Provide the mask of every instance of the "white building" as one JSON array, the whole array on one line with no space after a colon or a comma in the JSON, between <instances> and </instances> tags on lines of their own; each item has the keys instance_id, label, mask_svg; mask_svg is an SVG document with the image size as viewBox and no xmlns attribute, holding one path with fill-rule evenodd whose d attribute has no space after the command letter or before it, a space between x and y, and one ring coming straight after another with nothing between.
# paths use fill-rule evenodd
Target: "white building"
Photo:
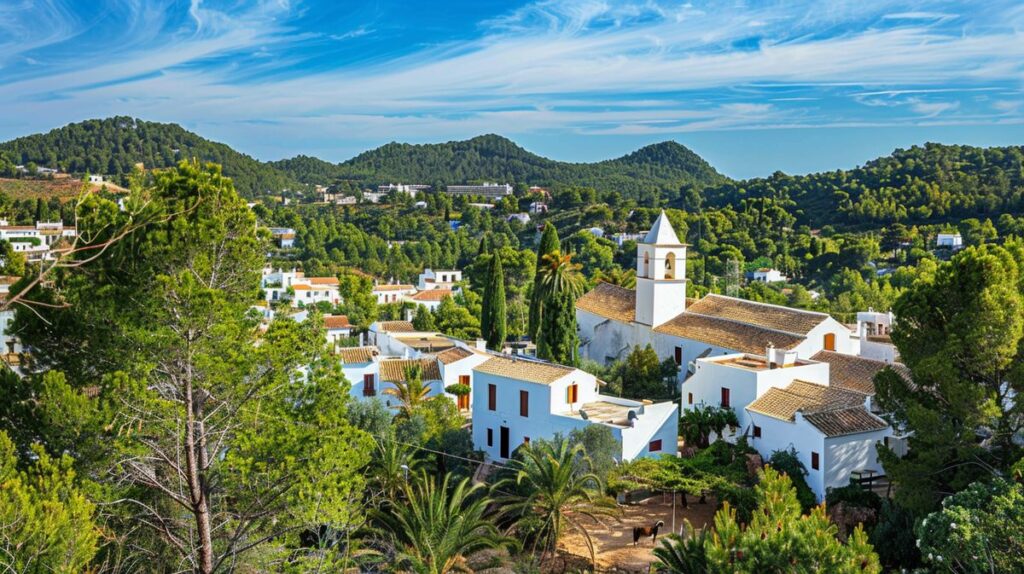
<instances>
[{"instance_id":1,"label":"white building","mask_svg":"<svg viewBox=\"0 0 1024 574\"><path fill-rule=\"evenodd\" d=\"M101 175L94 175L90 174L88 177L89 181L89 183L96 184L100 184L104 183L104 177Z\"/></svg>"},{"instance_id":2,"label":"white building","mask_svg":"<svg viewBox=\"0 0 1024 574\"><path fill-rule=\"evenodd\" d=\"M352 326L349 321L347 315L324 315L323 321L326 332L328 344L334 345L352 336Z\"/></svg>"},{"instance_id":3,"label":"white building","mask_svg":"<svg viewBox=\"0 0 1024 574\"><path fill-rule=\"evenodd\" d=\"M517 221L524 225L529 223L532 219L528 213L516 213L508 215L506 219L510 222Z\"/></svg>"},{"instance_id":4,"label":"white building","mask_svg":"<svg viewBox=\"0 0 1024 574\"><path fill-rule=\"evenodd\" d=\"M845 486L854 475L885 474L877 457L876 443L892 445L899 453L898 439L885 421L879 417L874 402L874 376L888 365L882 362L828 351L819 352L811 359L799 359L793 351L767 348L764 354L736 354L696 360L694 373L682 385L683 409L716 406L733 408L740 426L722 438L733 442L742 435L767 460L775 451L793 449L808 472L807 482L821 501L829 488ZM906 369L901 365L893 365L905 377Z\"/></svg>"},{"instance_id":5,"label":"white building","mask_svg":"<svg viewBox=\"0 0 1024 574\"><path fill-rule=\"evenodd\" d=\"M543 214L548 212L548 207L546 203L537 201L535 202L531 202L529 206L529 214Z\"/></svg>"},{"instance_id":6,"label":"white building","mask_svg":"<svg viewBox=\"0 0 1024 574\"><path fill-rule=\"evenodd\" d=\"M463 276L462 271L453 269L447 270L434 270L427 267L423 273L419 274L416 288L421 291L440 288L442 289L457 290L456 284L463 280Z\"/></svg>"},{"instance_id":7,"label":"white building","mask_svg":"<svg viewBox=\"0 0 1024 574\"><path fill-rule=\"evenodd\" d=\"M451 289L443 288L437 288L420 291L406 298L406 300L425 307L430 311L435 311L440 305L443 300L448 297L452 297L454 293Z\"/></svg>"},{"instance_id":8,"label":"white building","mask_svg":"<svg viewBox=\"0 0 1024 574\"><path fill-rule=\"evenodd\" d=\"M455 385L467 385L471 390L470 394L456 396L445 391L448 396L455 402L460 411L469 411L472 405L473 369L480 364L490 359L490 355L486 351L484 342L480 341L477 347L459 346L440 352L436 354L442 380L442 388L447 389Z\"/></svg>"},{"instance_id":9,"label":"white building","mask_svg":"<svg viewBox=\"0 0 1024 574\"><path fill-rule=\"evenodd\" d=\"M12 367L18 367L20 363L20 355L24 350L19 339L10 329L11 323L14 319L15 311L12 307L5 310L0 311L0 354L6 364ZM0 276L0 302L6 302L10 294L11 287L22 278L13 276Z\"/></svg>"},{"instance_id":10,"label":"white building","mask_svg":"<svg viewBox=\"0 0 1024 574\"><path fill-rule=\"evenodd\" d=\"M265 300L269 302L282 301L290 301L292 307L304 307L324 302L337 305L342 302L339 287L338 277L305 277L303 272L294 269L287 271L266 267L263 271L261 286L265 295Z\"/></svg>"},{"instance_id":11,"label":"white building","mask_svg":"<svg viewBox=\"0 0 1024 574\"><path fill-rule=\"evenodd\" d=\"M509 184L501 184L485 182L481 185L448 185L445 192L450 195L475 196L482 196L491 199L500 199L513 194L513 186Z\"/></svg>"},{"instance_id":12,"label":"white building","mask_svg":"<svg viewBox=\"0 0 1024 574\"><path fill-rule=\"evenodd\" d=\"M0 219L0 238L9 242L15 252L24 254L27 261L34 262L54 259L62 248L71 243L77 235L75 227L66 226L60 221L38 221L33 225L10 225L7 219Z\"/></svg>"},{"instance_id":13,"label":"white building","mask_svg":"<svg viewBox=\"0 0 1024 574\"><path fill-rule=\"evenodd\" d=\"M767 268L760 268L749 273L749 278L753 281L767 283L785 282L787 279L781 272L775 269Z\"/></svg>"},{"instance_id":14,"label":"white building","mask_svg":"<svg viewBox=\"0 0 1024 574\"><path fill-rule=\"evenodd\" d=\"M404 299L409 296L413 295L416 291L416 287L408 284L381 284L373 286L372 295L377 299L378 304L394 303Z\"/></svg>"},{"instance_id":15,"label":"white building","mask_svg":"<svg viewBox=\"0 0 1024 574\"><path fill-rule=\"evenodd\" d=\"M427 191L431 189L431 185L419 184L400 184L390 184L378 186L377 191L380 194L386 194L392 192L404 193L414 197L421 191Z\"/></svg>"},{"instance_id":16,"label":"white building","mask_svg":"<svg viewBox=\"0 0 1024 574\"><path fill-rule=\"evenodd\" d=\"M860 339L860 356L889 363L893 363L899 360L898 350L892 342L890 334L894 323L894 317L891 311L883 313L869 309L867 312L857 312L857 329Z\"/></svg>"},{"instance_id":17,"label":"white building","mask_svg":"<svg viewBox=\"0 0 1024 574\"><path fill-rule=\"evenodd\" d=\"M639 241L643 240L648 232L630 233L620 232L612 235L612 241L614 241L618 247L622 247L625 242L630 241Z\"/></svg>"},{"instance_id":18,"label":"white building","mask_svg":"<svg viewBox=\"0 0 1024 574\"><path fill-rule=\"evenodd\" d=\"M583 357L606 364L625 357L635 347L650 344L662 359L672 358L683 367L681 375L685 373L690 362L700 357L740 353L761 354L769 343L780 349L795 351L798 357L807 358L824 349L855 355L859 352L859 338L845 326L826 314L712 294L697 300L688 300L686 296L686 246L681 242L663 212L638 247L636 290L600 283L576 302L576 313L581 342L580 351Z\"/></svg>"},{"instance_id":19,"label":"white building","mask_svg":"<svg viewBox=\"0 0 1024 574\"><path fill-rule=\"evenodd\" d=\"M472 427L474 447L484 451L489 460L506 461L517 447L534 439L552 439L556 433L564 435L592 424L601 424L611 429L614 437L622 446L619 460L630 460L640 457L677 453L678 407L673 401L653 404L647 401L636 401L600 395L597 378L581 370L512 356L494 355L473 368Z\"/></svg>"},{"instance_id":20,"label":"white building","mask_svg":"<svg viewBox=\"0 0 1024 574\"><path fill-rule=\"evenodd\" d=\"M963 246L963 240L961 234L958 232L941 232L937 234L936 242L936 246L940 248L947 248L955 250L961 249Z\"/></svg>"},{"instance_id":21,"label":"white building","mask_svg":"<svg viewBox=\"0 0 1024 574\"><path fill-rule=\"evenodd\" d=\"M288 228L274 227L270 228L271 234L276 244L280 247L285 249L294 247L294 243L296 234L294 229Z\"/></svg>"},{"instance_id":22,"label":"white building","mask_svg":"<svg viewBox=\"0 0 1024 574\"><path fill-rule=\"evenodd\" d=\"M585 230L585 231L595 237L599 238L603 238L605 234L604 228L596 227L591 227Z\"/></svg>"},{"instance_id":23,"label":"white building","mask_svg":"<svg viewBox=\"0 0 1024 574\"><path fill-rule=\"evenodd\" d=\"M410 321L377 321L370 325L367 335L369 343L377 346L384 355L406 358L418 358L425 355L438 353L459 345L457 340L437 332L429 331L418 331Z\"/></svg>"}]
</instances>

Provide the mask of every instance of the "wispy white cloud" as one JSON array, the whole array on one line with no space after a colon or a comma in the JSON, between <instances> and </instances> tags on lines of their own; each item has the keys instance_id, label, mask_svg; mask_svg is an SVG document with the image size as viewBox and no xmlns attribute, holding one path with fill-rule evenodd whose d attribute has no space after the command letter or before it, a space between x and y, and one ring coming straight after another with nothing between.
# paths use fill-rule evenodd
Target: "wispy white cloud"
<instances>
[{"instance_id":1,"label":"wispy white cloud","mask_svg":"<svg viewBox=\"0 0 1024 574\"><path fill-rule=\"evenodd\" d=\"M348 45L385 36L386 30L370 24L339 26L337 33L312 33L295 24L298 15L318 9L308 4L264 0L230 11L196 0L177 18L169 6L136 0L124 5L125 37L101 55L12 76L0 97L0 104L11 117L45 117L60 121L117 113L213 126L246 125L246 133L275 134L305 129L382 135L386 139L453 137L483 132L534 133L557 131L599 134L668 134L707 130L888 124L919 121L996 122L1019 116L1024 110L1004 103L974 104L957 94L1018 86L1024 72L1024 13L1012 2L992 2L980 17L933 2L758 2L732 10L713 4L668 5L656 2L540 1L479 22L474 39L420 45L397 56L375 58L351 65L339 56L337 64L302 72L311 45L321 42ZM13 8L0 6L0 31L20 34L19 41L0 41L0 64L71 39L89 27L55 1L42 3L55 20L52 28L25 35L27 0ZM250 123L274 117L274 126Z\"/></svg>"}]
</instances>

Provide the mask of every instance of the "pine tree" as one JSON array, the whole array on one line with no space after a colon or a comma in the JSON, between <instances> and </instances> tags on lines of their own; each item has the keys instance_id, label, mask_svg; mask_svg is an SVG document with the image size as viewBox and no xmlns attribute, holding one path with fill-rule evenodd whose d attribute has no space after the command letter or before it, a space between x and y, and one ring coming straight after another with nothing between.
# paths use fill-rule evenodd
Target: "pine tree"
<instances>
[{"instance_id":1,"label":"pine tree","mask_svg":"<svg viewBox=\"0 0 1024 574\"><path fill-rule=\"evenodd\" d=\"M491 257L488 274L488 281L485 287L483 305L486 312L487 324L482 323L483 335L486 339L489 348L500 350L505 340L507 331L506 324L506 303L504 274L500 255L495 251Z\"/></svg>"},{"instance_id":2,"label":"pine tree","mask_svg":"<svg viewBox=\"0 0 1024 574\"><path fill-rule=\"evenodd\" d=\"M542 304L540 296L541 269L543 256L559 250L560 243L556 228L551 223L547 222L542 233L537 252L537 263L530 302L527 334L533 339L537 339L542 313Z\"/></svg>"}]
</instances>

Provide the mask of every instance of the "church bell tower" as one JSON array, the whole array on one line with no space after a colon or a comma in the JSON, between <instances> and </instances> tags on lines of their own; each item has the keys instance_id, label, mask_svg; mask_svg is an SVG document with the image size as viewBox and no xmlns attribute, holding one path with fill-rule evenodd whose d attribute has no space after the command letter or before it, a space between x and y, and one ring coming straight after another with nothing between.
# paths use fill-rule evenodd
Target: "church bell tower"
<instances>
[{"instance_id":1,"label":"church bell tower","mask_svg":"<svg viewBox=\"0 0 1024 574\"><path fill-rule=\"evenodd\" d=\"M686 245L681 242L663 210L643 241L637 245L636 293L635 321L655 328L685 311L686 297Z\"/></svg>"}]
</instances>

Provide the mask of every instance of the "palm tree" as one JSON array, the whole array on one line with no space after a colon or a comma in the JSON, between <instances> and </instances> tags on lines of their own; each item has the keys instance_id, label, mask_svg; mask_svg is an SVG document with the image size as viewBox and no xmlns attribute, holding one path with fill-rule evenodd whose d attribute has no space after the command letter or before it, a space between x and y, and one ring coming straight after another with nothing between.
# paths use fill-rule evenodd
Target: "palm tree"
<instances>
[{"instance_id":1,"label":"palm tree","mask_svg":"<svg viewBox=\"0 0 1024 574\"><path fill-rule=\"evenodd\" d=\"M582 265L571 262L572 254L562 254L559 250L544 255L539 263L538 273L540 273L539 289L535 296L540 296L542 301L548 301L555 295L567 291L572 294L574 299L582 295L584 287L584 278L580 272Z\"/></svg>"},{"instance_id":2,"label":"palm tree","mask_svg":"<svg viewBox=\"0 0 1024 574\"><path fill-rule=\"evenodd\" d=\"M371 484L389 500L396 501L407 483L410 473L416 471L419 461L413 457L406 446L390 438L380 438L376 444L376 455L372 463Z\"/></svg>"},{"instance_id":3,"label":"palm tree","mask_svg":"<svg viewBox=\"0 0 1024 574\"><path fill-rule=\"evenodd\" d=\"M385 389L381 393L396 397L399 402L400 415L407 418L412 416L413 412L421 405L428 400L431 390L429 385L425 384L422 379L422 370L420 366L415 364L406 367L404 373L404 381L395 382L394 387Z\"/></svg>"},{"instance_id":4,"label":"palm tree","mask_svg":"<svg viewBox=\"0 0 1024 574\"><path fill-rule=\"evenodd\" d=\"M706 529L701 529L699 533L695 533L689 521L685 521L685 529L689 534L684 537L672 534L662 539L660 546L654 549L653 553L657 560L655 564L655 570L660 573L669 574L704 574L709 572L705 547L707 539Z\"/></svg>"},{"instance_id":5,"label":"palm tree","mask_svg":"<svg viewBox=\"0 0 1024 574\"><path fill-rule=\"evenodd\" d=\"M466 563L467 557L481 550L512 544L512 540L501 534L486 514L487 508L493 501L482 492L483 484L471 486L468 478L453 486L449 485L450 475L446 475L439 485L424 473L412 484L405 484L404 491L406 502L375 513L387 541L395 553L395 569L425 574L443 574L453 572L471 572Z\"/></svg>"},{"instance_id":6,"label":"palm tree","mask_svg":"<svg viewBox=\"0 0 1024 574\"><path fill-rule=\"evenodd\" d=\"M626 270L616 267L606 271L600 269L595 275L595 281L604 282L624 288L633 289L636 287L636 271L633 269Z\"/></svg>"},{"instance_id":7,"label":"palm tree","mask_svg":"<svg viewBox=\"0 0 1024 574\"><path fill-rule=\"evenodd\" d=\"M509 463L515 475L498 482L494 489L516 492L498 500L504 504L502 512L506 517L539 525L535 533L533 549L542 548L542 560L546 554L554 554L559 540L566 528L578 532L585 540L593 563L595 559L593 542L583 521L602 524L601 517L617 515L617 507L612 499L602 494L603 488L601 478L588 470L591 466L582 445L570 446L566 439L555 444L542 441L520 448L521 458L515 458Z\"/></svg>"}]
</instances>

